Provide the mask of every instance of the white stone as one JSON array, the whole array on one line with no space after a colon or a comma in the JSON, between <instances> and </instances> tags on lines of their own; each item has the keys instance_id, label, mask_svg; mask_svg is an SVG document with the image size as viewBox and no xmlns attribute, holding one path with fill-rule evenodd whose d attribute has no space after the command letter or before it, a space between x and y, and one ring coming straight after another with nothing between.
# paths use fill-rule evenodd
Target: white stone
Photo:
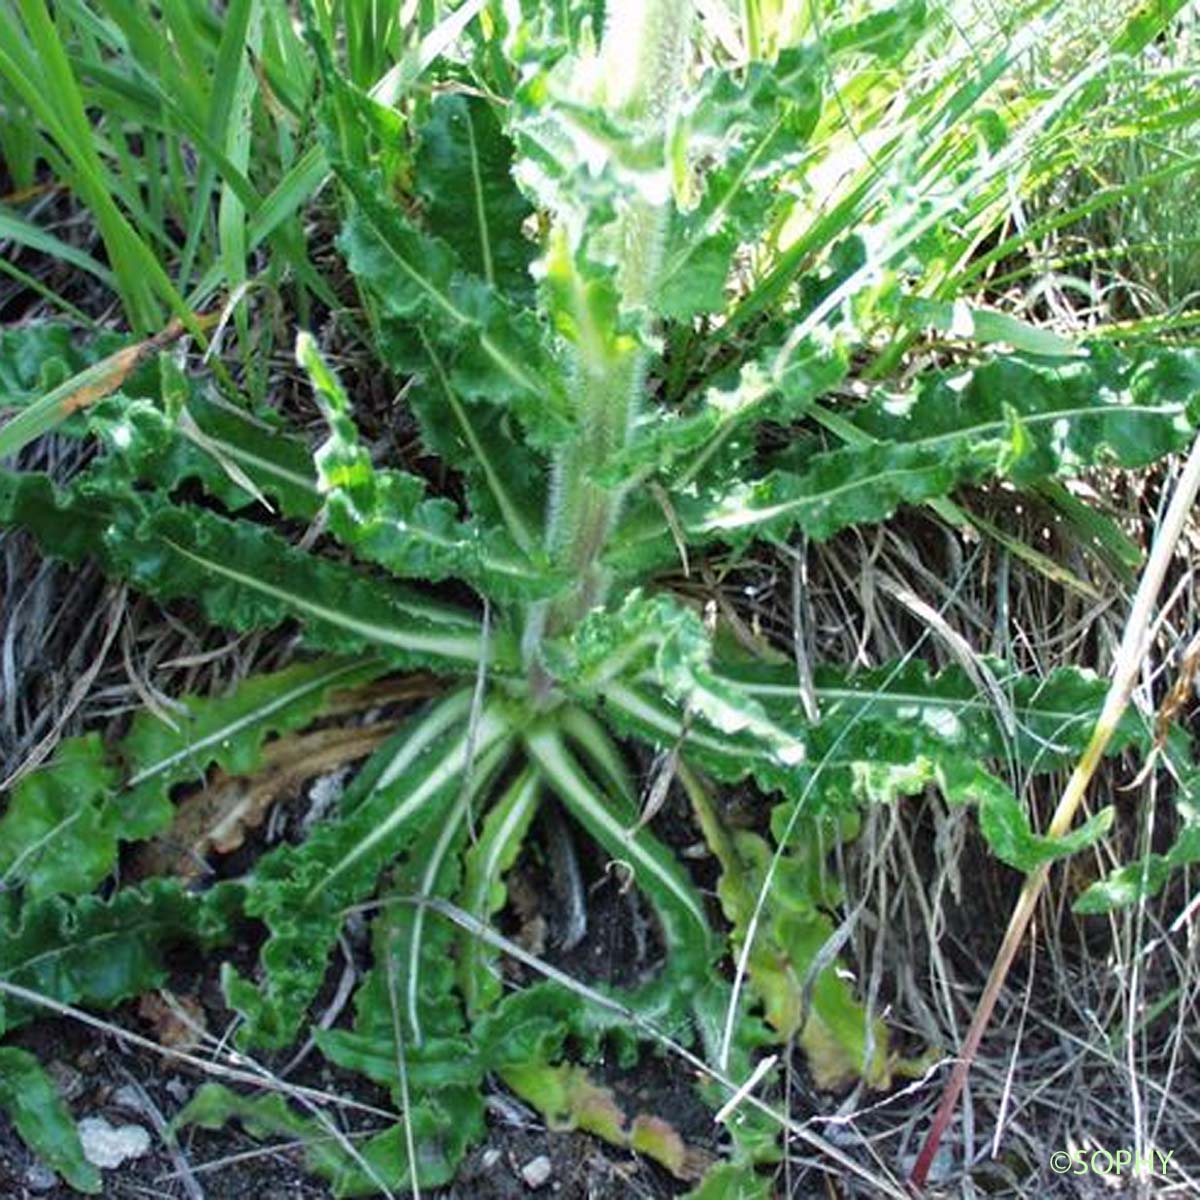
<instances>
[{"instance_id":1,"label":"white stone","mask_svg":"<svg viewBox=\"0 0 1200 1200\"><path fill-rule=\"evenodd\" d=\"M521 1174L526 1186L533 1190L539 1189L549 1181L552 1173L552 1165L548 1156L541 1155L526 1163L521 1169Z\"/></svg>"},{"instance_id":2,"label":"white stone","mask_svg":"<svg viewBox=\"0 0 1200 1200\"><path fill-rule=\"evenodd\" d=\"M36 1192L46 1192L58 1186L58 1177L54 1170L42 1163L35 1163L29 1167L24 1176L24 1182L29 1189Z\"/></svg>"},{"instance_id":3,"label":"white stone","mask_svg":"<svg viewBox=\"0 0 1200 1200\"><path fill-rule=\"evenodd\" d=\"M142 1126L130 1124L113 1127L104 1117L88 1117L81 1120L78 1127L85 1157L94 1165L102 1169L115 1169L129 1160L143 1156L150 1150L151 1140L149 1133Z\"/></svg>"}]
</instances>

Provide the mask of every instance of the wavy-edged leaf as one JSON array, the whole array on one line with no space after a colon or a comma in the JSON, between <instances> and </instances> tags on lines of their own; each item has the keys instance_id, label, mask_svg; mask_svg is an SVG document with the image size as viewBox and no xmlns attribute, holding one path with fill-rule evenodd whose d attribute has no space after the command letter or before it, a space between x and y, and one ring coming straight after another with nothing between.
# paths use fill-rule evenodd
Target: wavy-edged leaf
<instances>
[{"instance_id":1,"label":"wavy-edged leaf","mask_svg":"<svg viewBox=\"0 0 1200 1200\"><path fill-rule=\"evenodd\" d=\"M399 902L385 904L373 922L374 965L356 995L354 1029L325 1031L317 1037L323 1053L341 1066L360 1070L389 1089L398 1104L425 1110L425 1125L416 1139L416 1158L427 1178L448 1179L470 1142L483 1131L482 1086L485 1065L469 1039L462 1002L455 992L457 930L447 922L430 918L423 905L404 902L414 897L451 894L459 887L462 853L469 841L467 815L477 798L466 786L441 820L423 828L402 862L390 873L388 883ZM473 781L486 785L496 764L480 760ZM437 1118L456 1114L453 1122Z\"/></svg>"},{"instance_id":2,"label":"wavy-edged leaf","mask_svg":"<svg viewBox=\"0 0 1200 1200\"><path fill-rule=\"evenodd\" d=\"M426 337L421 345L430 365L427 382L417 382L410 395L411 406L419 422L426 449L463 473L467 483L471 509L477 518L503 524L513 541L528 554L540 545L547 493L546 466L530 448L522 443L504 411L479 401L470 401L457 389L439 352ZM397 334L386 328L381 332L381 346L391 359L400 361L408 350L392 355Z\"/></svg>"},{"instance_id":3,"label":"wavy-edged leaf","mask_svg":"<svg viewBox=\"0 0 1200 1200\"><path fill-rule=\"evenodd\" d=\"M64 492L42 475L0 472L0 525L20 525L34 533L46 554L76 562L94 553L108 571L129 579L147 593L166 599L184 597L196 600L213 623L244 631L299 619L310 645L342 655L371 651L395 666L425 666L454 671L476 666L485 655L497 666L515 664L517 655L507 632L494 629L486 646L481 625L470 613L393 584L372 580L347 566L301 551L264 527L161 501L151 504L99 477L86 475Z\"/></svg>"},{"instance_id":4,"label":"wavy-edged leaf","mask_svg":"<svg viewBox=\"0 0 1200 1200\"><path fill-rule=\"evenodd\" d=\"M57 893L77 895L95 888L116 866L119 843L149 838L168 828L174 815L170 792L177 783L201 778L214 763L233 775L252 773L260 764L263 742L268 736L302 728L318 717L332 690L368 680L385 670L382 663L360 660L327 660L297 664L275 673L249 678L227 697L184 697L170 722L150 712L139 712L127 737L107 752L96 733L63 742L51 763L21 779L0 822L0 878L7 888L20 883L28 901Z\"/></svg>"},{"instance_id":5,"label":"wavy-edged leaf","mask_svg":"<svg viewBox=\"0 0 1200 1200\"><path fill-rule=\"evenodd\" d=\"M0 470L0 527L27 529L39 543L44 553L69 562L80 562L94 551L103 547L103 538L109 515L107 506L82 500L75 491L62 492L45 473Z\"/></svg>"},{"instance_id":6,"label":"wavy-edged leaf","mask_svg":"<svg viewBox=\"0 0 1200 1200\"><path fill-rule=\"evenodd\" d=\"M481 97L446 92L434 98L421 132L415 166L416 182L424 200L423 218L432 232L452 245L462 266L511 298L531 303L533 288L530 269L536 245L522 234L522 225L533 211L511 177L513 150L490 103Z\"/></svg>"},{"instance_id":7,"label":"wavy-edged leaf","mask_svg":"<svg viewBox=\"0 0 1200 1200\"><path fill-rule=\"evenodd\" d=\"M228 936L228 922L241 900L241 886L223 882L202 895L187 893L177 881L157 879L122 889L106 901L90 895L71 900L57 897L21 906L0 921L0 978L62 1003L106 1008L161 985L168 975L161 956L168 946L186 940L210 947ZM0 995L0 1034L40 1015L37 1009Z\"/></svg>"},{"instance_id":8,"label":"wavy-edged leaf","mask_svg":"<svg viewBox=\"0 0 1200 1200\"><path fill-rule=\"evenodd\" d=\"M903 503L918 503L941 497L960 485L987 477L1007 478L1021 486L1099 466L1140 467L1186 445L1200 417L1200 353L1181 350L1147 350L1127 357L1106 344L1088 346L1087 356L1048 364L1014 355L990 360L973 369L926 375L909 396L879 396L847 420L831 417L827 423L851 445L812 457L802 471L776 470L762 478L704 494L677 494L670 499L688 542L721 541L740 547L756 537L783 537L796 528L823 539L852 524L885 520ZM659 514L646 506L623 526L609 559L615 564L670 560L675 550Z\"/></svg>"},{"instance_id":9,"label":"wavy-edged leaf","mask_svg":"<svg viewBox=\"0 0 1200 1200\"><path fill-rule=\"evenodd\" d=\"M774 64L754 62L743 70L711 69L701 81L682 121L682 133L673 152L685 161L676 169L686 175L675 183L681 210L673 219L663 266L656 284L655 307L662 315L680 320L723 310L732 257L739 245L758 239L773 209L770 184L801 159L821 111L821 60L813 47L784 49ZM701 194L693 199L687 193L697 185L688 177L699 162L705 163Z\"/></svg>"},{"instance_id":10,"label":"wavy-edged leaf","mask_svg":"<svg viewBox=\"0 0 1200 1200\"><path fill-rule=\"evenodd\" d=\"M404 902L384 905L372 923L374 965L356 992L354 1028L318 1031L315 1036L323 1055L344 1068L359 1071L389 1090L396 1104L421 1117L412 1125L420 1182L433 1187L450 1179L471 1141L482 1135L484 1114L482 1088L486 1066L468 1036L462 1004L455 994L454 928L439 920L418 928L413 919L425 909ZM464 830L461 819L451 833L432 825L423 832L390 883L402 897L420 892L430 871L439 890L453 888L458 872L458 855ZM424 852L450 840L458 842L453 855L441 856L435 865L426 864ZM414 965L409 956L415 948L419 959Z\"/></svg>"},{"instance_id":11,"label":"wavy-edged leaf","mask_svg":"<svg viewBox=\"0 0 1200 1200\"><path fill-rule=\"evenodd\" d=\"M184 429L184 435L197 444L201 450L223 462L230 462L251 481L256 489L269 497L284 516L309 520L319 508L319 491L308 445L302 438L233 408L215 397L193 397L186 410L195 422L196 430Z\"/></svg>"},{"instance_id":12,"label":"wavy-edged leaf","mask_svg":"<svg viewBox=\"0 0 1200 1200\"><path fill-rule=\"evenodd\" d=\"M482 1117L464 1093L457 1093L458 1104L449 1103L446 1090L420 1098L394 1125L363 1140L336 1136L327 1122L295 1112L280 1094L245 1096L219 1084L205 1083L173 1121L176 1127L193 1125L214 1131L232 1120L239 1120L251 1135L259 1138L282 1137L302 1143L307 1169L330 1183L334 1197L380 1195L385 1188L397 1193L409 1189L415 1176L408 1158L405 1121L409 1122L418 1153L415 1177L419 1187L435 1188L452 1182L461 1155L450 1148L483 1134Z\"/></svg>"},{"instance_id":13,"label":"wavy-edged leaf","mask_svg":"<svg viewBox=\"0 0 1200 1200\"><path fill-rule=\"evenodd\" d=\"M787 852L776 863L765 902L759 903L772 863L772 846L756 832L728 830L704 789L696 785L687 787L706 840L722 868L717 890L725 914L731 924L734 952L740 955L749 936L754 939L746 959L750 985L762 1004L765 1018L784 1042L797 1037L807 1057L814 1082L823 1089L838 1088L860 1077L875 1087L887 1086L889 1075L887 1030L878 1017L870 1021L835 960L825 960L826 948L836 932L827 911L841 899L823 867L837 840L852 838L857 830L857 816L802 816L792 829Z\"/></svg>"},{"instance_id":14,"label":"wavy-edged leaf","mask_svg":"<svg viewBox=\"0 0 1200 1200\"><path fill-rule=\"evenodd\" d=\"M771 1193L771 1181L767 1176L757 1174L752 1163L719 1162L708 1172L698 1186L687 1193L684 1200L769 1200Z\"/></svg>"},{"instance_id":15,"label":"wavy-edged leaf","mask_svg":"<svg viewBox=\"0 0 1200 1200\"><path fill-rule=\"evenodd\" d=\"M718 541L742 548L755 538L785 538L796 528L821 541L850 526L884 520L904 504L917 504L944 495L983 476L987 468L972 446L950 445L943 448L886 443L836 451L814 457L803 474L776 470L761 479L731 485L714 493L670 497L683 536L690 546ZM675 552L672 538L662 527L662 519L645 507L628 521L616 539L608 560L619 570L628 570L647 561L671 562Z\"/></svg>"},{"instance_id":16,"label":"wavy-edged leaf","mask_svg":"<svg viewBox=\"0 0 1200 1200\"><path fill-rule=\"evenodd\" d=\"M341 1067L358 1071L389 1091L397 1105L404 1102L400 1065L403 1060L408 1090L424 1097L442 1089L479 1090L486 1068L468 1037L461 1000L454 994L454 928L436 920L427 931L419 984L422 1025L420 1038L413 1035L406 1013L404 946L409 943L414 905L401 901L383 904L371 927L374 963L356 992L354 1027L315 1031L316 1041L323 1054ZM414 853L409 859L415 868L419 858Z\"/></svg>"},{"instance_id":17,"label":"wavy-edged leaf","mask_svg":"<svg viewBox=\"0 0 1200 1200\"><path fill-rule=\"evenodd\" d=\"M576 1054L587 1062L598 1056L606 1034L625 1034L615 1040L622 1065L636 1060L635 1032L623 1027L622 1019L611 1009L590 1003L586 997L558 982L547 980L507 993L500 1004L478 1016L472 1028L480 1055L488 1069L500 1070L511 1064L545 1063L561 1061L571 1040Z\"/></svg>"},{"instance_id":18,"label":"wavy-edged leaf","mask_svg":"<svg viewBox=\"0 0 1200 1200\"><path fill-rule=\"evenodd\" d=\"M250 415L213 396L182 374L171 358L160 355L157 370L144 353L132 372L122 380L118 393L88 404L62 422L60 431L78 436L95 431L105 439L118 472L168 490L188 478L199 479L213 495L233 509L256 500L254 491L271 497L285 515L311 519L320 503L310 454L303 440L268 422L275 414ZM126 347L128 339L107 332L88 337L61 323L40 322L0 332L0 408L24 408L69 382L72 376ZM253 485L251 491L237 485L239 471Z\"/></svg>"},{"instance_id":19,"label":"wavy-edged leaf","mask_svg":"<svg viewBox=\"0 0 1200 1200\"><path fill-rule=\"evenodd\" d=\"M1030 774L1068 768L1086 748L1105 695L1106 683L1092 672L1075 666L1056 669L1041 679L1019 672L1000 659L981 655L974 677L958 664L934 672L926 661L914 658L854 672L824 665L814 670L814 691L823 717L814 732L827 749L855 724L879 724L919 730L970 757L1011 762ZM794 668L763 663L723 664L720 673L752 694L778 721L790 723L803 717ZM1125 713L1108 750L1113 754L1136 742L1146 743L1146 735L1135 715ZM979 685L983 677L995 681L995 693Z\"/></svg>"},{"instance_id":20,"label":"wavy-edged leaf","mask_svg":"<svg viewBox=\"0 0 1200 1200\"><path fill-rule=\"evenodd\" d=\"M825 49L831 54L855 54L876 56L888 62L896 62L909 52L918 38L929 26L926 0L897 0L896 3L880 5L865 16L853 16L848 20L832 22L826 33Z\"/></svg>"},{"instance_id":21,"label":"wavy-edged leaf","mask_svg":"<svg viewBox=\"0 0 1200 1200\"><path fill-rule=\"evenodd\" d=\"M458 576L496 600L533 599L549 596L560 587L544 554L527 555L502 531L474 521L460 522L453 502L428 496L424 481L408 473L375 469L365 448L360 443L345 393L308 335L302 333L297 341L297 360L310 377L331 432L315 456L321 488L326 496L332 532L362 557L383 566L394 575L434 582Z\"/></svg>"},{"instance_id":22,"label":"wavy-edged leaf","mask_svg":"<svg viewBox=\"0 0 1200 1200\"><path fill-rule=\"evenodd\" d=\"M1126 353L1100 342L1081 347L1086 356L1048 361L1014 355L993 358L970 370L936 372L922 377L913 393L904 397L879 396L850 418L857 429L876 441L893 441L949 453L958 445L972 446L991 471L1023 487L1053 476L1073 475L1090 466L1140 468L1186 445L1200 417L1200 351L1154 347Z\"/></svg>"},{"instance_id":23,"label":"wavy-edged leaf","mask_svg":"<svg viewBox=\"0 0 1200 1200\"><path fill-rule=\"evenodd\" d=\"M549 1128L554 1131L579 1130L589 1133L618 1148L636 1152L659 1163L678 1179L691 1183L699 1178L712 1160L710 1153L686 1144L674 1126L664 1117L642 1113L631 1115L622 1107L612 1089L597 1083L587 1069L575 1063L534 1062L509 1064L498 1071L506 1085L543 1115Z\"/></svg>"},{"instance_id":24,"label":"wavy-edged leaf","mask_svg":"<svg viewBox=\"0 0 1200 1200\"><path fill-rule=\"evenodd\" d=\"M697 1033L707 1061L718 1066L729 1080L746 1080L752 1076L759 1054L777 1045L776 1036L757 1011L757 1004L744 987L735 997L733 985L722 975L715 973L693 997L693 1011ZM740 1120L729 1122L734 1160L760 1164L778 1162L781 1156L778 1144L780 1131L779 1123L771 1114L756 1107L744 1106L739 1113ZM718 1109L732 1098L732 1089L714 1079L700 1082L698 1090L712 1108ZM779 1069L775 1068L764 1076L756 1091L767 1096ZM727 1024L731 1007L735 1008L732 1036L726 1045Z\"/></svg>"},{"instance_id":25,"label":"wavy-edged leaf","mask_svg":"<svg viewBox=\"0 0 1200 1200\"><path fill-rule=\"evenodd\" d=\"M622 486L651 473L667 487L681 487L698 477L708 482L729 477L754 452L754 427L768 420L788 424L805 416L811 404L843 380L849 366L845 349L818 331L795 350L783 371L776 373L769 364L777 351L773 349L719 375L693 405L678 413L657 408L644 416L629 446L616 455L595 478L606 486Z\"/></svg>"},{"instance_id":26,"label":"wavy-edged leaf","mask_svg":"<svg viewBox=\"0 0 1200 1200\"><path fill-rule=\"evenodd\" d=\"M77 894L92 890L115 866L118 839L121 834L120 814L109 801L118 773L107 757L98 733L61 742L53 762L25 776L13 791L0 822L0 881L6 889L21 884L28 899L38 899L58 893Z\"/></svg>"},{"instance_id":27,"label":"wavy-edged leaf","mask_svg":"<svg viewBox=\"0 0 1200 1200\"><path fill-rule=\"evenodd\" d=\"M71 377L20 408L17 414L0 427L0 458L13 454L35 438L55 428L75 414L86 409L119 389L138 368L165 346L185 333L181 324L173 322L159 333L143 341L126 345L99 361L85 366Z\"/></svg>"},{"instance_id":28,"label":"wavy-edged leaf","mask_svg":"<svg viewBox=\"0 0 1200 1200\"><path fill-rule=\"evenodd\" d=\"M743 690L731 686L711 669L712 643L699 617L668 595L646 596L634 589L615 612L593 612L578 626L568 645L547 646L547 666L574 694L590 698L604 695L614 680L634 678L647 672L668 697L689 712L701 716L714 730L734 734L743 732L782 765L794 765L805 759L804 741L793 732L774 724L759 704Z\"/></svg>"},{"instance_id":29,"label":"wavy-edged leaf","mask_svg":"<svg viewBox=\"0 0 1200 1200\"><path fill-rule=\"evenodd\" d=\"M232 512L257 503L290 517L310 521L320 508L320 497L309 450L302 440L185 388L184 394L173 401L174 415L168 415L157 402L119 396L101 402L90 416L88 427L101 437L109 453L94 469L115 481L142 482L168 493L187 481L195 481Z\"/></svg>"},{"instance_id":30,"label":"wavy-edged leaf","mask_svg":"<svg viewBox=\"0 0 1200 1200\"><path fill-rule=\"evenodd\" d=\"M1082 671L1067 667L1040 681L1020 676L995 660L983 660L999 691L988 695L961 668L949 667L933 676L923 663L899 663L852 675L826 668L816 674L816 694L823 718L814 726L804 720L797 682L789 669L758 664L722 667L721 678L764 708L776 724L804 738L809 752L805 762L785 770L751 738L685 722L678 707L665 698L650 679L607 683L602 698L607 719L619 730L665 749L679 747L685 758L726 784L753 778L764 791L809 804L843 807L856 801L888 802L936 783L954 803L983 803L1005 787L980 764L991 761L1024 775L1068 767L1085 747L1103 702L1105 683ZM1145 738L1129 716L1108 748L1112 753Z\"/></svg>"},{"instance_id":31,"label":"wavy-edged leaf","mask_svg":"<svg viewBox=\"0 0 1200 1200\"><path fill-rule=\"evenodd\" d=\"M561 370L547 348L545 333L534 314L512 310L482 281L460 273L448 245L417 230L397 210L378 199L378 178L345 166L340 173L359 206L347 224L339 244L353 273L378 299L387 318L408 327L421 323L427 335L435 340L448 365L449 378L457 390L467 398L511 408L521 422L531 445L544 449L566 440L571 434L570 410L560 381ZM394 365L409 369L422 367L413 343L414 359Z\"/></svg>"},{"instance_id":32,"label":"wavy-edged leaf","mask_svg":"<svg viewBox=\"0 0 1200 1200\"><path fill-rule=\"evenodd\" d=\"M373 650L396 666L429 666L454 670L488 657L501 663L512 656L501 633L485 646L482 631L471 614L387 584L372 581L352 569L299 550L266 529L244 522L230 521L210 513L162 505L137 524L116 523L108 529L105 562L151 595L164 598L193 597L211 622L241 631L274 626L291 617L302 622L309 643L338 654Z\"/></svg>"},{"instance_id":33,"label":"wavy-edged leaf","mask_svg":"<svg viewBox=\"0 0 1200 1200\"><path fill-rule=\"evenodd\" d=\"M386 668L382 662L359 659L326 659L292 665L280 671L247 678L228 697L182 697L181 710L173 713L170 724L148 712L139 713L118 751L127 771L119 798L124 836L143 837L159 832L170 819L169 791L176 783L202 777L214 764L230 775L249 775L258 767L265 738L305 727L320 715L334 689L349 688L379 676Z\"/></svg>"},{"instance_id":34,"label":"wavy-edged leaf","mask_svg":"<svg viewBox=\"0 0 1200 1200\"><path fill-rule=\"evenodd\" d=\"M342 816L315 825L302 846L279 848L260 859L250 883L245 910L264 921L271 932L261 956L265 979L258 985L227 971L224 981L229 1002L247 1018L241 1035L246 1044L282 1047L291 1041L307 1006L321 985L346 907L364 900L375 888L383 868L412 846L425 828L436 828L462 790L463 774L472 755L487 756L509 736L506 722L494 708L487 708L473 732L469 731L470 692L455 692L408 725L374 755L361 774L364 781L344 803Z\"/></svg>"},{"instance_id":35,"label":"wavy-edged leaf","mask_svg":"<svg viewBox=\"0 0 1200 1200\"><path fill-rule=\"evenodd\" d=\"M1042 865L1074 854L1092 845L1107 834L1112 826L1116 810L1111 806L1106 806L1064 835L1055 837L1039 834L1032 829L1027 812L1013 794L1005 792L991 797L980 806L979 819L981 831L992 853L1001 861L1017 870L1028 873Z\"/></svg>"},{"instance_id":36,"label":"wavy-edged leaf","mask_svg":"<svg viewBox=\"0 0 1200 1200\"><path fill-rule=\"evenodd\" d=\"M485 279L467 272L448 242L423 230L391 201L388 175L379 169L394 152L397 115L357 92L337 73L324 38L310 27L310 36L327 91L326 146L333 170L355 202L339 242L352 271L378 303L388 329L392 367L415 373L429 364L421 342L426 338L441 355L450 384L463 398L487 403L516 414L531 445L545 448L562 441L572 433L571 413L560 368L552 352L546 332L534 312L516 307ZM371 137L379 144L379 155L372 158Z\"/></svg>"},{"instance_id":37,"label":"wavy-edged leaf","mask_svg":"<svg viewBox=\"0 0 1200 1200\"><path fill-rule=\"evenodd\" d=\"M36 321L0 329L0 409L22 409L66 381L85 367L114 352L127 340L121 335L103 332L93 336L58 321Z\"/></svg>"},{"instance_id":38,"label":"wavy-edged leaf","mask_svg":"<svg viewBox=\"0 0 1200 1200\"><path fill-rule=\"evenodd\" d=\"M102 1190L100 1172L86 1159L76 1125L50 1077L33 1054L16 1047L0 1046L0 1111L5 1113L24 1142L75 1190L88 1194L99 1194Z\"/></svg>"},{"instance_id":39,"label":"wavy-edged leaf","mask_svg":"<svg viewBox=\"0 0 1200 1200\"><path fill-rule=\"evenodd\" d=\"M1174 872L1200 862L1200 773L1190 767L1179 782L1175 803L1180 824L1170 847L1163 852L1152 852L1113 870L1105 877L1091 884L1074 902L1072 911L1088 915L1101 914L1132 905L1156 895L1162 890Z\"/></svg>"}]
</instances>

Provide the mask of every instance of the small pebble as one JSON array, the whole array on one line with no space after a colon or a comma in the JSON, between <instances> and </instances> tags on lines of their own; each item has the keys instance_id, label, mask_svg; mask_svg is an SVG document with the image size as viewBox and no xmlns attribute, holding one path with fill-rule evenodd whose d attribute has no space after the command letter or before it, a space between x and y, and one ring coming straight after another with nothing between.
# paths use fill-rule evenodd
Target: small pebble
<instances>
[{"instance_id":1,"label":"small pebble","mask_svg":"<svg viewBox=\"0 0 1200 1200\"><path fill-rule=\"evenodd\" d=\"M24 1177L24 1183L33 1192L45 1192L57 1186L58 1180L56 1172L44 1164L40 1163L35 1163L26 1170Z\"/></svg>"},{"instance_id":2,"label":"small pebble","mask_svg":"<svg viewBox=\"0 0 1200 1200\"><path fill-rule=\"evenodd\" d=\"M544 1186L550 1179L552 1172L552 1165L548 1156L542 1155L531 1160L521 1168L521 1175L527 1187L531 1190L536 1190Z\"/></svg>"},{"instance_id":3,"label":"small pebble","mask_svg":"<svg viewBox=\"0 0 1200 1200\"><path fill-rule=\"evenodd\" d=\"M482 1154L480 1162L480 1168L481 1172L488 1172L494 1169L502 1157L501 1151L494 1148L489 1148Z\"/></svg>"},{"instance_id":4,"label":"small pebble","mask_svg":"<svg viewBox=\"0 0 1200 1200\"><path fill-rule=\"evenodd\" d=\"M144 1127L130 1124L114 1127L104 1117L87 1117L80 1121L78 1127L85 1157L94 1165L103 1169L115 1169L129 1160L143 1156L149 1151L151 1144L150 1135Z\"/></svg>"},{"instance_id":5,"label":"small pebble","mask_svg":"<svg viewBox=\"0 0 1200 1200\"><path fill-rule=\"evenodd\" d=\"M351 769L347 767L319 777L313 782L309 790L309 807L301 822L302 829L307 832L318 822L324 819L341 799Z\"/></svg>"}]
</instances>

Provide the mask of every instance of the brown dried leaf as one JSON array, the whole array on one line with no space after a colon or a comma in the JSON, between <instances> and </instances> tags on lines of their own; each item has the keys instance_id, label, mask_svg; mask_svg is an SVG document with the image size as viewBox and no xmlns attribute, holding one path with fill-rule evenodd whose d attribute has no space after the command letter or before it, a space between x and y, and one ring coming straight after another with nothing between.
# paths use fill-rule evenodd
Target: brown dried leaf
<instances>
[{"instance_id":1,"label":"brown dried leaf","mask_svg":"<svg viewBox=\"0 0 1200 1200\"><path fill-rule=\"evenodd\" d=\"M145 993L138 1001L137 1014L150 1025L157 1041L161 1045L183 1050L193 1050L201 1045L206 1031L206 1019L204 1011L198 1000L191 996L170 994L160 991Z\"/></svg>"},{"instance_id":2,"label":"brown dried leaf","mask_svg":"<svg viewBox=\"0 0 1200 1200\"><path fill-rule=\"evenodd\" d=\"M143 845L136 857L133 869L135 877L170 874L191 880L203 874L208 854L228 854L242 846L247 832L260 826L274 802L296 792L305 781L366 756L392 732L395 723L384 722L365 727L335 727L279 738L263 747L261 767L253 777L233 777L216 770L203 788L184 798L178 805L171 830Z\"/></svg>"}]
</instances>

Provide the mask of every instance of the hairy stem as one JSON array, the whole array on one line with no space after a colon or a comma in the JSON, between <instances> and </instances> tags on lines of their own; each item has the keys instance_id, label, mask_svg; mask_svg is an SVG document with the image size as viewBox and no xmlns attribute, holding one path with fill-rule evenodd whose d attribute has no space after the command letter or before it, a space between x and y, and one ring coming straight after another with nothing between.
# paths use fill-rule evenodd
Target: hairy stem
<instances>
[{"instance_id":1,"label":"hairy stem","mask_svg":"<svg viewBox=\"0 0 1200 1200\"><path fill-rule=\"evenodd\" d=\"M537 616L531 639L534 646L543 633L561 632L603 599L606 581L599 559L625 498L619 489L601 487L593 474L630 441L644 389L648 353L639 340L612 327L589 327L585 318L575 345L575 380L579 409L579 437L559 454L554 466L546 545L554 560L578 581L565 598ZM611 6L602 52L607 74L607 102L615 115L644 129L647 140L659 139L665 149L673 112L683 85L690 39L691 5L687 0L617 0ZM619 267L616 279L622 312L645 308L660 269L669 206L637 193L627 198L614 223L613 244ZM556 253L569 254L565 232L559 231L562 243ZM579 294L580 315L588 313L587 297Z\"/></svg>"}]
</instances>

